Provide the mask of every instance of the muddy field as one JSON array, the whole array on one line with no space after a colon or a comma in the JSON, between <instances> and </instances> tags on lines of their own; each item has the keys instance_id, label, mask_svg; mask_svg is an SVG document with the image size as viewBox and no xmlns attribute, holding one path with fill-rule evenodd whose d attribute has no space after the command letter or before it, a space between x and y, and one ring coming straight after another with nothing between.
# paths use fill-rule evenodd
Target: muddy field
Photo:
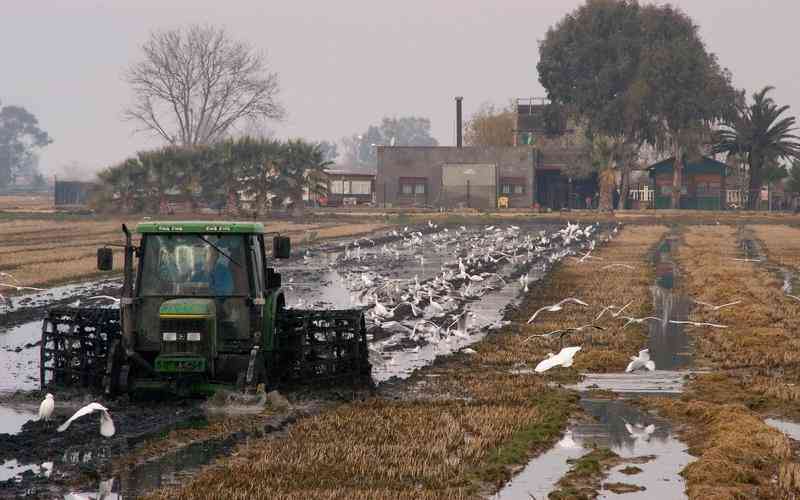
<instances>
[{"instance_id":1,"label":"muddy field","mask_svg":"<svg viewBox=\"0 0 800 500\"><path fill-rule=\"evenodd\" d=\"M289 405L237 406L229 401L222 412L212 412L200 401L145 403L100 400L110 408L119 432L111 439L99 437L96 418L84 418L63 434L53 432L54 424L33 421L38 403L38 339L41 316L53 304L80 304L92 295L119 293L115 278L53 288L0 304L0 364L11 376L0 381L0 497L54 498L72 492L110 491L126 498L248 498L266 489L281 498L424 498L489 497L501 499L602 497L649 498L772 498L795 495L800 484L796 454L800 412L794 384L799 383L794 358L777 347L796 342L786 332L795 331L800 230L784 225L650 225L582 224L567 230L560 221L513 221L492 224L426 222L374 231L362 237L310 242L280 267L289 308L362 308L367 312L371 359L378 392L289 393ZM558 352L560 340L542 334L587 324L600 327L568 333L563 343L582 346L573 366L537 373L532 369L550 352ZM56 393L58 422L93 397L82 392ZM528 324L531 313L567 297L580 297L590 305L549 313ZM624 373L631 356L647 347L656 370ZM746 428L748 439L736 438ZM402 304L415 297L416 306Z\"/></svg>"},{"instance_id":2,"label":"muddy field","mask_svg":"<svg viewBox=\"0 0 800 500\"><path fill-rule=\"evenodd\" d=\"M13 496L24 492L44 498L76 488L88 491L110 477L117 477L117 490L128 495L142 493L162 484L162 480L142 474L120 475L115 465L123 457L140 452L137 446L167 432L186 427L214 427L219 418L209 417L196 400L157 406L99 399L110 408L120 432L111 440L100 437L96 431L97 422L90 418L65 434L54 433L52 425L27 420L33 418L41 395L38 391L39 362L38 353L41 319L49 306L92 304L86 297L118 294L120 283L114 278L76 285L67 285L32 294L13 297L3 310L0 359L8 374L0 385L0 409L8 414L0 430L7 433L0 442L5 488L0 495ZM397 287L430 283L446 266L453 267L455 246L496 234L485 226L440 228L427 224L417 228L401 228L394 232L380 231L356 240L339 238L303 248L299 255L282 266L288 306L305 308L352 307L368 309L375 304L364 282L397 283ZM468 272L486 274L486 282L475 287L475 296L453 300L447 316L429 318L430 328L447 327L459 314L470 314L469 326L460 335L434 341L430 333L412 338L406 333L418 320L407 312L405 328L401 311L397 311L395 332L381 319L368 315L375 381L404 379L417 368L480 340L493 327L498 327L508 308L512 307L524 288L520 278L524 273L531 286L544 274L552 262L520 253L511 261L507 258L471 263ZM176 460L174 456L161 457L165 471L149 462L149 474L168 477L173 474L172 466L190 471L228 450L250 434L224 431L216 434L194 448L200 459ZM58 421L89 400L90 396L82 393L56 393ZM523 228L498 227L497 232L514 241L551 232L553 227L529 224ZM292 412L270 415L267 427L282 428L281 422L294 418ZM314 412L318 402L305 398L301 404L293 395L298 410ZM564 258L568 250L554 247L546 253L556 259Z\"/></svg>"}]
</instances>

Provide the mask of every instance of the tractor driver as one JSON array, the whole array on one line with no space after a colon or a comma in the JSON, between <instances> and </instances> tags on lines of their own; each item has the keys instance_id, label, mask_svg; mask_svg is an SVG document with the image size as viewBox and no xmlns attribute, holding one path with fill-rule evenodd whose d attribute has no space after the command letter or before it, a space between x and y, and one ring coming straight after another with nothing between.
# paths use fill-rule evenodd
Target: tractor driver
<instances>
[{"instance_id":1,"label":"tractor driver","mask_svg":"<svg viewBox=\"0 0 800 500\"><path fill-rule=\"evenodd\" d=\"M230 267L230 260L226 257L221 255L218 250L211 248L209 252L208 260L206 270L208 273L208 283L212 294L216 296L227 296L232 295L234 288L233 276Z\"/></svg>"}]
</instances>

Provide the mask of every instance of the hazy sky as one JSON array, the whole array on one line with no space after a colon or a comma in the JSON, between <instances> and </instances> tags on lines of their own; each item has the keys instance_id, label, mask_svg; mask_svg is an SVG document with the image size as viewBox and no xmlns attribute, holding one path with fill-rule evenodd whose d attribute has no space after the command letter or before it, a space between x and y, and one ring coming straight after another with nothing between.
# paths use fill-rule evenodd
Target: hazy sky
<instances>
[{"instance_id":1,"label":"hazy sky","mask_svg":"<svg viewBox=\"0 0 800 500\"><path fill-rule=\"evenodd\" d=\"M73 161L95 170L121 160L140 149L160 145L150 135L133 133L134 125L121 119L121 111L131 96L120 74L138 55L151 30L195 23L209 23L226 27L235 36L265 50L281 81L281 100L289 112L286 121L271 125L277 136L333 140L362 131L385 115L417 115L430 117L435 137L445 146L454 142L454 96L463 95L466 116L484 100L504 105L511 97L544 95L537 76L538 44L548 27L581 3L576 0L393 0L284 0L2 0L0 101L23 106L32 111L55 140L42 155L42 168L50 173ZM671 3L681 6L699 25L706 44L733 73L735 86L747 89L749 94L767 84L775 86L774 99L800 111L800 72L794 42L800 4L797 0L678 0Z\"/></svg>"}]
</instances>

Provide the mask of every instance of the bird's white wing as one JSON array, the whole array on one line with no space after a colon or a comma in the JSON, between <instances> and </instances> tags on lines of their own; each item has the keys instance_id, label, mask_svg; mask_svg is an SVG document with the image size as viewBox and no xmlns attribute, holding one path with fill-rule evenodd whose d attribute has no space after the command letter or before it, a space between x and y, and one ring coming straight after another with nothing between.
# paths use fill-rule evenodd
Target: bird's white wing
<instances>
[{"instance_id":1,"label":"bird's white wing","mask_svg":"<svg viewBox=\"0 0 800 500\"><path fill-rule=\"evenodd\" d=\"M95 411L100 411L107 412L107 409L102 405L98 403L94 402L83 407L76 411L73 415L57 429L58 432L62 432L68 428L71 423L75 420L84 416L92 413Z\"/></svg>"},{"instance_id":2,"label":"bird's white wing","mask_svg":"<svg viewBox=\"0 0 800 500\"><path fill-rule=\"evenodd\" d=\"M112 437L115 433L115 427L110 415L107 411L101 409L100 428L100 433L105 437Z\"/></svg>"},{"instance_id":3,"label":"bird's white wing","mask_svg":"<svg viewBox=\"0 0 800 500\"><path fill-rule=\"evenodd\" d=\"M579 299L570 297L565 299L558 303L559 305L563 305L565 303L570 302L582 305L584 306L588 306L589 305L585 302Z\"/></svg>"},{"instance_id":4,"label":"bird's white wing","mask_svg":"<svg viewBox=\"0 0 800 500\"><path fill-rule=\"evenodd\" d=\"M574 347L567 347L562 349L558 355L562 360L562 366L567 367L572 366L575 354L582 349L579 345Z\"/></svg>"},{"instance_id":5,"label":"bird's white wing","mask_svg":"<svg viewBox=\"0 0 800 500\"><path fill-rule=\"evenodd\" d=\"M625 371L627 372L625 373L629 373L635 370L636 366L637 360L635 357L631 357L632 361L629 363Z\"/></svg>"},{"instance_id":6,"label":"bird's white wing","mask_svg":"<svg viewBox=\"0 0 800 500\"><path fill-rule=\"evenodd\" d=\"M654 371L656 367L654 361L650 360L645 363L645 367L650 371Z\"/></svg>"},{"instance_id":7,"label":"bird's white wing","mask_svg":"<svg viewBox=\"0 0 800 500\"><path fill-rule=\"evenodd\" d=\"M648 435L653 433L655 429L655 427L653 424L649 424L644 430Z\"/></svg>"},{"instance_id":8,"label":"bird's white wing","mask_svg":"<svg viewBox=\"0 0 800 500\"><path fill-rule=\"evenodd\" d=\"M527 322L529 324L533 322L536 318L539 313L547 309L547 307L543 307L535 311L535 312L529 319Z\"/></svg>"},{"instance_id":9,"label":"bird's white wing","mask_svg":"<svg viewBox=\"0 0 800 500\"><path fill-rule=\"evenodd\" d=\"M649 349L644 349L639 352L639 360L643 362L649 361L650 360Z\"/></svg>"},{"instance_id":10,"label":"bird's white wing","mask_svg":"<svg viewBox=\"0 0 800 500\"><path fill-rule=\"evenodd\" d=\"M534 371L537 373L541 373L561 364L561 360L558 356L554 356L550 353L547 358L542 361L535 367Z\"/></svg>"},{"instance_id":11,"label":"bird's white wing","mask_svg":"<svg viewBox=\"0 0 800 500\"><path fill-rule=\"evenodd\" d=\"M633 427L628 423L626 421L625 426L626 428L629 433L629 434L634 435L635 432Z\"/></svg>"}]
</instances>

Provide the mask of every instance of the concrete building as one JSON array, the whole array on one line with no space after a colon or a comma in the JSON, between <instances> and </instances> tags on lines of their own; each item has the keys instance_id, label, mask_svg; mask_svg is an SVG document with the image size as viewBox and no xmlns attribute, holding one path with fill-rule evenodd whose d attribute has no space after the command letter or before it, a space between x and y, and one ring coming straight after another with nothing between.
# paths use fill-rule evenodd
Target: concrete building
<instances>
[{"instance_id":1,"label":"concrete building","mask_svg":"<svg viewBox=\"0 0 800 500\"><path fill-rule=\"evenodd\" d=\"M534 204L534 175L537 158L537 150L530 146L504 147L399 147L377 146L376 203L380 206L392 207L417 206L456 208L495 208L500 197L508 197L508 207L529 208Z\"/></svg>"},{"instance_id":2,"label":"concrete building","mask_svg":"<svg viewBox=\"0 0 800 500\"><path fill-rule=\"evenodd\" d=\"M518 99L513 146L461 146L461 97L456 100L456 147L409 147L377 146L377 175L375 185L376 203L380 206L393 207L472 208L491 209L503 205L512 208L526 208L539 207L557 210L565 207L585 208L588 200L590 206L596 192L596 175L591 175L589 151L575 140L575 131L565 129L559 134L549 134L544 122L552 109L544 99ZM571 172L589 172L580 177L573 177Z\"/></svg>"},{"instance_id":3,"label":"concrete building","mask_svg":"<svg viewBox=\"0 0 800 500\"><path fill-rule=\"evenodd\" d=\"M374 167L366 167L366 168L337 165L325 171L328 178L328 193L325 201L327 206L349 206L369 204L375 202L375 187L376 171Z\"/></svg>"},{"instance_id":4,"label":"concrete building","mask_svg":"<svg viewBox=\"0 0 800 500\"><path fill-rule=\"evenodd\" d=\"M56 180L54 187L54 206L79 206L86 205L91 191L97 187L96 183L89 182L67 181L60 181Z\"/></svg>"}]
</instances>

